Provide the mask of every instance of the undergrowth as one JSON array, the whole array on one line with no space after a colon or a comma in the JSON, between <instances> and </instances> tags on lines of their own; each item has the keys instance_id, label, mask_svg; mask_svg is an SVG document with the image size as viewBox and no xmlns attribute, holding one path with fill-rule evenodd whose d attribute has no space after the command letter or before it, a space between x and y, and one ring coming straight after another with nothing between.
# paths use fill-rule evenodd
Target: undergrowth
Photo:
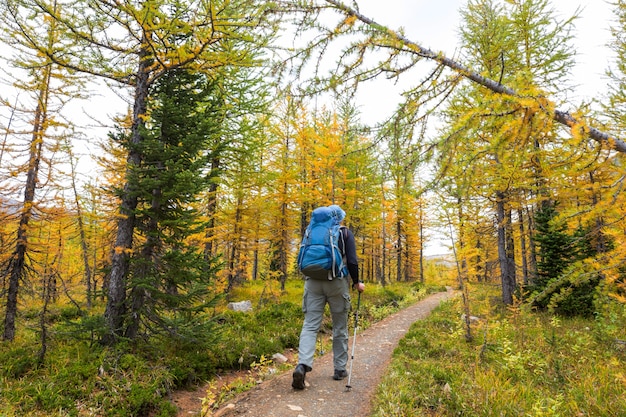
<instances>
[{"instance_id":1,"label":"undergrowth","mask_svg":"<svg viewBox=\"0 0 626 417\"><path fill-rule=\"evenodd\" d=\"M616 334L616 317L608 325L604 319L591 320L576 318L563 318L547 313L535 312L521 305L506 309L500 304L492 302L498 296L494 289L485 286L474 289L472 293L472 308L483 313L472 322L472 342L466 342L460 298L442 304L425 320L415 322L395 351L391 366L378 389L374 416L598 416L626 416L626 352L619 342L625 338L623 305L613 304L614 315L621 315L621 334ZM612 333L607 337L607 327Z\"/></svg>"},{"instance_id":2,"label":"undergrowth","mask_svg":"<svg viewBox=\"0 0 626 417\"><path fill-rule=\"evenodd\" d=\"M42 416L163 417L176 415L176 407L168 401L168 394L174 390L193 386L210 380L219 373L234 370L251 370L253 375L269 376L276 365L271 360L272 355L290 349L296 350L302 321L301 303L303 284L302 280L289 280L285 292L270 288L268 282L259 280L236 287L229 295L231 301L252 300L253 312L234 312L226 308L227 299L206 315L205 331L210 333L189 341L174 340L164 335L140 340L134 343L121 343L113 349L98 344L98 322L88 317L82 317L70 306L55 306L48 320L48 344L44 362L39 362L40 344L36 323L39 318L35 306L21 314L24 325L13 342L1 342L0 350L0 416ZM363 328L431 292L441 289L415 284L397 283L386 286L368 284L362 300L359 326ZM235 382L210 403L217 404L232 394L249 388L259 381L248 378L243 381ZM331 321L327 316L322 330L330 333Z\"/></svg>"}]
</instances>

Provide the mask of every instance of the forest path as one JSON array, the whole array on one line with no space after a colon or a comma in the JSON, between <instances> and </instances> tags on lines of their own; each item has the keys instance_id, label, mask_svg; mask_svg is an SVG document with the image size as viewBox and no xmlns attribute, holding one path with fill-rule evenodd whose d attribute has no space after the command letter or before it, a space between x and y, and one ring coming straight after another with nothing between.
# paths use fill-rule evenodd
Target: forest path
<instances>
[{"instance_id":1,"label":"forest path","mask_svg":"<svg viewBox=\"0 0 626 417\"><path fill-rule=\"evenodd\" d=\"M348 380L338 381L332 379L333 371L332 352L316 358L313 371L306 375L306 388L302 390L294 390L291 386L293 369L259 384L252 389L237 396L209 415L213 417L249 416L268 417L339 417L368 416L371 412L372 400L391 359L394 350L413 322L424 318L443 301L453 296L455 292L449 287L447 292L436 293L408 307L397 312L357 334L350 384L350 391L346 387ZM193 411L180 411L179 416L198 416L200 409ZM350 333L349 354L352 353L353 341Z\"/></svg>"}]
</instances>

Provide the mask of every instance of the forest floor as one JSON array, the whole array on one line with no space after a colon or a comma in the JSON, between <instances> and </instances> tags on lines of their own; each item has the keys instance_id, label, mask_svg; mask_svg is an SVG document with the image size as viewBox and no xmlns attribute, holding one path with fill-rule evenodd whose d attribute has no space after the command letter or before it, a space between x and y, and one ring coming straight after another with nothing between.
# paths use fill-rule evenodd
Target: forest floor
<instances>
[{"instance_id":1,"label":"forest floor","mask_svg":"<svg viewBox=\"0 0 626 417\"><path fill-rule=\"evenodd\" d=\"M453 296L455 292L449 287L447 292L433 294L422 300L389 316L365 330L357 333L354 357L348 362L348 371L352 362L352 372L348 389L348 379L337 381L332 378L333 372L332 351L316 358L313 371L306 375L305 390L294 390L291 386L293 369L296 364L297 355L293 351L284 353L293 366L288 371L273 376L221 405L219 409L206 414L202 417L258 416L263 417L325 417L369 416L377 388L388 366L395 348L413 322L425 318L440 302ZM178 417L201 417L202 399L206 397L210 386L199 387L196 391L180 391L173 394L172 399L179 409ZM211 388L216 389L238 378L244 377L245 371L221 377ZM352 334L350 334L349 352L351 356L353 345Z\"/></svg>"}]
</instances>

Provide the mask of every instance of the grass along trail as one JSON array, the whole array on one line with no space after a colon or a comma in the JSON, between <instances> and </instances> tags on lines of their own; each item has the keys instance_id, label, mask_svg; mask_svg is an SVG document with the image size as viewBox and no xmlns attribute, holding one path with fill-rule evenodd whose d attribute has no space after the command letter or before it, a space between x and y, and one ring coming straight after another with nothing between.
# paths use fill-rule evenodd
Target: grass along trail
<instances>
[{"instance_id":1,"label":"grass along trail","mask_svg":"<svg viewBox=\"0 0 626 417\"><path fill-rule=\"evenodd\" d=\"M454 291L450 287L447 292L436 293L388 317L357 334L356 346L354 355L350 390L346 389L347 379L340 381L333 380L332 354L328 353L316 359L313 371L306 375L306 388L300 392L291 387L292 369L268 380L241 394L206 416L221 417L230 416L319 417L367 416L371 409L371 401L391 359L393 351L412 323L425 317L444 300L454 295ZM352 352L353 334L350 334L350 355ZM178 415L193 415L191 410ZM201 411L197 409L195 415Z\"/></svg>"}]
</instances>

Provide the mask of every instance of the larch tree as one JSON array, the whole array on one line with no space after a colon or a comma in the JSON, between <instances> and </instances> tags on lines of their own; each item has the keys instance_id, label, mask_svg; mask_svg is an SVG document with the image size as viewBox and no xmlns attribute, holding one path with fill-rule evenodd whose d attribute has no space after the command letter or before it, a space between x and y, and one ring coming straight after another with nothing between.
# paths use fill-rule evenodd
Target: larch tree
<instances>
[{"instance_id":1,"label":"larch tree","mask_svg":"<svg viewBox=\"0 0 626 417\"><path fill-rule=\"evenodd\" d=\"M503 301L510 305L516 286L516 249L513 226L513 214L523 190L532 189L538 181L525 173L538 173L531 169L533 162L543 158L539 153L546 142L555 140L552 121L532 100L526 103L513 100L503 100L495 94L486 94L471 84L468 91L461 91L459 98L451 107L462 112L456 114L452 138L471 141L470 157L461 157L470 162L468 168L473 167L472 190L480 190L478 194L493 201L498 233L498 254L503 290ZM546 0L533 0L515 1L504 7L491 0L471 1L463 12L465 24L462 30L463 41L474 67L479 68L490 78L497 78L511 85L520 85L520 90L528 91L529 96L540 95L538 87L547 91L556 91L556 81L566 76L571 54L568 44L570 37L570 21L553 24ZM453 162L444 165L459 165ZM450 157L456 154L447 152Z\"/></svg>"},{"instance_id":2,"label":"larch tree","mask_svg":"<svg viewBox=\"0 0 626 417\"><path fill-rule=\"evenodd\" d=\"M268 121L268 135L271 139L271 144L265 153L266 166L273 174L266 185L267 207L269 213L274 213L265 221L269 224L270 232L267 238L269 245L269 266L268 274L270 278L276 276L280 283L281 290L285 290L285 285L294 259L291 255L300 246L294 246L291 242L299 242L298 238L300 229L297 207L301 207L302 203L303 191L299 185L300 174L306 179L306 170L301 168L299 162L303 162L307 155L298 151L299 115L307 114L302 109L301 104L295 101L289 94L285 94L281 101L274 106L273 116Z\"/></svg>"},{"instance_id":3,"label":"larch tree","mask_svg":"<svg viewBox=\"0 0 626 417\"><path fill-rule=\"evenodd\" d=\"M334 203L340 205L347 213L345 224L353 232L356 241L362 279L366 281L370 279L371 266L373 262L369 255L379 250L381 246L375 247L379 242L373 235L377 235L381 225L379 220L382 206L378 185L383 179L380 170L380 161L378 156L382 154L378 142L370 138L370 130L363 123L361 116L350 95L338 97L336 103L336 122L339 135L338 139L341 144L341 153L338 163L338 169L334 181Z\"/></svg>"},{"instance_id":4,"label":"larch tree","mask_svg":"<svg viewBox=\"0 0 626 417\"><path fill-rule=\"evenodd\" d=\"M233 197L238 184L238 176L243 175L245 184L241 184L244 194L249 187L256 189L263 178L258 175L258 163L262 163L262 144L265 126L263 121L267 115L272 86L264 77L263 70L255 66L249 68L237 66L216 70L213 76L220 87L214 94L215 99L221 101L221 107L214 112L213 116L219 129L212 133L207 149L207 175L210 179L208 187L204 193L204 212L206 219L206 224L203 241L205 255L207 259L223 255L223 262L238 263L232 256L233 250L243 256L242 252L232 246L232 241L226 236L232 236L234 224L232 220L237 214L233 212ZM256 218L260 215L258 210L253 209L248 214ZM257 244L250 245L253 251ZM255 52L262 54L261 50ZM256 238L250 238L256 242Z\"/></svg>"},{"instance_id":5,"label":"larch tree","mask_svg":"<svg viewBox=\"0 0 626 417\"><path fill-rule=\"evenodd\" d=\"M220 75L220 91L216 93L223 105L219 112L220 128L212 136L209 148L208 174L211 179L207 193L206 215L208 220L206 241L215 255L222 255L226 267L224 271L227 293L236 284L247 280L255 267L254 253L258 245L259 228L262 215L258 201L263 198L265 175L263 169L266 140L265 123L273 87L265 78L260 68L232 68Z\"/></svg>"},{"instance_id":6,"label":"larch tree","mask_svg":"<svg viewBox=\"0 0 626 417\"><path fill-rule=\"evenodd\" d=\"M94 277L92 265L90 261L90 247L87 235L87 227L85 223L86 218L78 189L77 172L76 166L78 159L75 157L69 140L65 140L63 146L68 155L70 168L69 175L70 191L73 196L73 204L76 215L76 226L78 230L78 237L81 249L81 255L83 263L86 300L86 305L89 310L92 306L93 302L92 298L94 293Z\"/></svg>"},{"instance_id":7,"label":"larch tree","mask_svg":"<svg viewBox=\"0 0 626 417\"><path fill-rule=\"evenodd\" d=\"M384 174L393 185L393 192L395 227L395 241L394 245L396 270L395 275L397 281L407 281L412 280L414 267L413 259L415 253L421 251L422 243L417 234L421 229L415 222L419 215L416 210L419 205L420 194L425 191L419 189L418 179L419 169L425 165L427 154L424 149L425 140L424 136L427 126L427 118L413 119L418 112L416 108L417 104L413 102L401 105L396 112L394 118L383 127L379 133L384 144L381 161L384 170ZM414 241L416 245L409 244Z\"/></svg>"},{"instance_id":8,"label":"larch tree","mask_svg":"<svg viewBox=\"0 0 626 417\"><path fill-rule=\"evenodd\" d=\"M626 270L623 266L626 259L626 247L623 243L624 239L623 219L626 208L623 191L626 174L624 170L624 159L622 154L596 150L596 161L590 161L584 168L589 181L585 181L585 195L580 195L579 205L563 215L568 218L574 210L583 215L581 220L590 230L589 240L599 251L583 263L579 262L576 270L572 271L564 277L566 281L578 282L590 276L589 271L601 271L605 284L605 292L622 303L626 303ZM612 2L616 23L610 27L611 37L608 46L612 49L615 59L606 70L609 91L607 101L601 106L602 114L597 117L604 121L608 127L617 131L622 131L626 125L626 2L622 0ZM579 181L586 174L581 171Z\"/></svg>"},{"instance_id":9,"label":"larch tree","mask_svg":"<svg viewBox=\"0 0 626 417\"><path fill-rule=\"evenodd\" d=\"M261 136L246 137L253 132L242 130L242 134L238 137L240 145L233 159L227 166L226 184L221 188L221 198L223 202L220 209L221 222L223 231L224 255L226 266L226 293L230 292L235 286L241 284L249 278L250 251L256 230L255 225L258 220L258 212L254 209L260 184L257 182L263 179L260 173L258 162L263 151Z\"/></svg>"},{"instance_id":10,"label":"larch tree","mask_svg":"<svg viewBox=\"0 0 626 417\"><path fill-rule=\"evenodd\" d=\"M143 160L140 150L147 106L148 92L154 82L169 71L184 68L210 73L226 66L252 66L259 64L252 51L263 47L274 30L273 23L268 21L271 16L266 13L268 5L239 1L188 2L148 0L113 4L102 0L84 0L70 3L58 12L39 0L10 0L14 11L14 22L20 27L29 27L28 10L40 10L57 23L62 38L51 51L35 39L38 50L54 63L70 70L103 78L130 89L132 97L131 133L128 143L126 182L120 196L120 208L115 246L112 254L105 319L108 331L102 342L109 344L114 343L123 332L125 315L127 311L127 278L133 246L133 237L136 225L137 190L132 189L132 176ZM228 48L220 48L226 40L234 43Z\"/></svg>"},{"instance_id":11,"label":"larch tree","mask_svg":"<svg viewBox=\"0 0 626 417\"><path fill-rule=\"evenodd\" d=\"M32 100L25 108L13 110L29 113L22 126L7 128L5 138L15 143L21 137L28 137L27 144L19 152L20 146L14 146L11 163L3 166L11 173L9 181L4 184L7 190L14 190L13 198L17 198L17 193L23 193L19 211L14 213L16 229L9 255L2 269L7 285L3 336L4 340L12 340L15 336L18 301L20 285L27 280L27 276L35 271L36 267L30 254L34 253L32 246L33 222L36 217L43 218L45 211L44 197L36 195L45 187L53 190L58 176L54 172L56 163L55 159L62 133L68 126L59 113L66 102L77 96L78 79L65 72L48 57L60 41L61 31L57 22L40 9L30 10L28 26L22 26L18 20L20 6L6 1L2 6L2 22L6 29L2 36L10 37L15 47L16 55L10 60L13 68L17 69L24 79L14 79L14 88ZM62 8L55 2L42 4L48 9L56 12ZM13 179L21 175L25 177L23 186L16 185Z\"/></svg>"}]
</instances>

